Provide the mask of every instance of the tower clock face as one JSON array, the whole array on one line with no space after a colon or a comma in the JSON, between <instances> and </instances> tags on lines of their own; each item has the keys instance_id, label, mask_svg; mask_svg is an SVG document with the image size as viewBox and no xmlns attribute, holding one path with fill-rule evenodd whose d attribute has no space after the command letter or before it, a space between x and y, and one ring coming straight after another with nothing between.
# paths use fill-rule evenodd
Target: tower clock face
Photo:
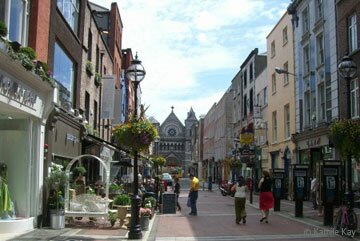
<instances>
[{"instance_id":1,"label":"tower clock face","mask_svg":"<svg viewBox=\"0 0 360 241\"><path fill-rule=\"evenodd\" d=\"M176 130L172 128L168 130L168 135L171 136L175 136L176 134Z\"/></svg>"}]
</instances>

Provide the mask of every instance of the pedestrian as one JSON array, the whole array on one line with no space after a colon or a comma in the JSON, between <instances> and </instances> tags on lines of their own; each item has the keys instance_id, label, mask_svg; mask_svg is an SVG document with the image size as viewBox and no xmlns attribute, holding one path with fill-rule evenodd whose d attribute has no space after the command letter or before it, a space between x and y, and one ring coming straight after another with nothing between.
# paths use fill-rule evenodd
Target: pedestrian
<instances>
[{"instance_id":1,"label":"pedestrian","mask_svg":"<svg viewBox=\"0 0 360 241\"><path fill-rule=\"evenodd\" d=\"M208 180L208 189L211 193L212 189L212 177L213 176L209 175Z\"/></svg>"},{"instance_id":2,"label":"pedestrian","mask_svg":"<svg viewBox=\"0 0 360 241\"><path fill-rule=\"evenodd\" d=\"M181 211L181 207L178 200L179 199L180 189L179 179L180 178L176 177L174 179L175 184L174 187L174 193L176 194L177 202L177 211Z\"/></svg>"},{"instance_id":3,"label":"pedestrian","mask_svg":"<svg viewBox=\"0 0 360 241\"><path fill-rule=\"evenodd\" d=\"M245 208L246 198L246 193L248 190L247 184L246 186L245 184L245 180L243 176L240 176L238 179L237 184L233 185L231 189L232 192L235 192L235 196L234 194L235 200L235 208L236 220L236 224L239 224L242 219L242 223L245 224L246 222L246 216L247 216Z\"/></svg>"},{"instance_id":4,"label":"pedestrian","mask_svg":"<svg viewBox=\"0 0 360 241\"><path fill-rule=\"evenodd\" d=\"M191 212L188 214L191 215L196 216L197 214L197 208L196 203L198 198L199 182L198 178L195 177L194 174L190 173L189 176L189 177L191 181L191 187L189 193L190 202Z\"/></svg>"},{"instance_id":5,"label":"pedestrian","mask_svg":"<svg viewBox=\"0 0 360 241\"><path fill-rule=\"evenodd\" d=\"M265 220L266 223L268 223L269 209L273 208L274 204L274 199L273 195L271 191L271 187L272 183L269 172L265 170L262 173L262 178L260 179L259 186L258 186L260 190L259 202L259 206L262 214L262 219L261 217L260 222L262 222Z\"/></svg>"},{"instance_id":6,"label":"pedestrian","mask_svg":"<svg viewBox=\"0 0 360 241\"><path fill-rule=\"evenodd\" d=\"M316 177L314 177L311 182L311 197L314 211L315 210L318 208L317 197L318 182Z\"/></svg>"}]
</instances>

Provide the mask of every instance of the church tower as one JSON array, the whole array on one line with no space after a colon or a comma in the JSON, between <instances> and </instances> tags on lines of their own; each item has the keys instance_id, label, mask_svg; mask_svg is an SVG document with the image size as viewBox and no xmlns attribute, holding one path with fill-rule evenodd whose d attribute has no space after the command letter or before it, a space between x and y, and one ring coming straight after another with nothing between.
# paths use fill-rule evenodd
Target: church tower
<instances>
[{"instance_id":1,"label":"church tower","mask_svg":"<svg viewBox=\"0 0 360 241\"><path fill-rule=\"evenodd\" d=\"M187 114L187 118L185 121L185 160L184 167L185 165L185 170L188 170L191 165L192 161L192 151L193 149L192 144L192 140L195 134L197 133L191 133L196 131L193 131L197 129L198 128L192 128L199 123L196 117L195 113L191 107L190 111Z\"/></svg>"}]
</instances>

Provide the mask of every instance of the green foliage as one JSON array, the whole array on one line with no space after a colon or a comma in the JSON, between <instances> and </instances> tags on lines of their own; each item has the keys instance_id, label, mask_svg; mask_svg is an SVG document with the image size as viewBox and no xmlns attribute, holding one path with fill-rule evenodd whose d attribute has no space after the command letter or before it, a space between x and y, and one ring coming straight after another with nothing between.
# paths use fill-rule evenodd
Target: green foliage
<instances>
[{"instance_id":1,"label":"green foliage","mask_svg":"<svg viewBox=\"0 0 360 241\"><path fill-rule=\"evenodd\" d=\"M94 67L92 63L93 62L87 61L86 64L86 71L90 77L91 76L94 75Z\"/></svg>"},{"instance_id":2,"label":"green foliage","mask_svg":"<svg viewBox=\"0 0 360 241\"><path fill-rule=\"evenodd\" d=\"M119 193L123 191L124 190L123 185L118 185L114 183L112 183L109 187L109 191L112 193Z\"/></svg>"},{"instance_id":3,"label":"green foliage","mask_svg":"<svg viewBox=\"0 0 360 241\"><path fill-rule=\"evenodd\" d=\"M36 54L34 50L30 47L20 47L19 52L20 53L22 53L28 56L30 60L32 60L36 59Z\"/></svg>"},{"instance_id":4,"label":"green foliage","mask_svg":"<svg viewBox=\"0 0 360 241\"><path fill-rule=\"evenodd\" d=\"M100 75L97 71L95 74L95 84L97 85L101 85L102 83L102 78L101 73Z\"/></svg>"},{"instance_id":5,"label":"green foliage","mask_svg":"<svg viewBox=\"0 0 360 241\"><path fill-rule=\"evenodd\" d=\"M49 175L45 180L45 182L47 185L50 192L49 201L49 205L50 209L64 209L64 199L63 195L65 190L65 187L69 179L68 178L64 170L63 166L58 164L52 163L51 166L51 171Z\"/></svg>"},{"instance_id":6,"label":"green foliage","mask_svg":"<svg viewBox=\"0 0 360 241\"><path fill-rule=\"evenodd\" d=\"M166 159L162 156L159 156L151 158L151 160L155 166L155 167L164 166L166 162Z\"/></svg>"},{"instance_id":7,"label":"green foliage","mask_svg":"<svg viewBox=\"0 0 360 241\"><path fill-rule=\"evenodd\" d=\"M3 21L0 21L0 36L2 37L6 37L8 32L8 31L7 27Z\"/></svg>"},{"instance_id":8,"label":"green foliage","mask_svg":"<svg viewBox=\"0 0 360 241\"><path fill-rule=\"evenodd\" d=\"M153 197L146 197L144 200L145 207L150 208L155 207L156 205L156 199ZM146 206L149 202L150 204L150 206Z\"/></svg>"},{"instance_id":9,"label":"green foliage","mask_svg":"<svg viewBox=\"0 0 360 241\"><path fill-rule=\"evenodd\" d=\"M328 135L329 135L329 138L336 148L339 149L342 158L346 158L346 156L351 155L359 159L360 155L360 122L355 120L340 120L331 124Z\"/></svg>"},{"instance_id":10,"label":"green foliage","mask_svg":"<svg viewBox=\"0 0 360 241\"><path fill-rule=\"evenodd\" d=\"M148 149L150 145L155 139L156 136L158 136L157 130L151 122L146 119L141 117L139 118L132 117L129 121L119 125L115 127L114 132L114 136L118 144L128 147L134 150L135 149L140 151Z\"/></svg>"},{"instance_id":11,"label":"green foliage","mask_svg":"<svg viewBox=\"0 0 360 241\"><path fill-rule=\"evenodd\" d=\"M116 212L113 212L109 211L108 214L109 220L112 228L115 224L117 219L117 217L118 217Z\"/></svg>"},{"instance_id":12,"label":"green foliage","mask_svg":"<svg viewBox=\"0 0 360 241\"><path fill-rule=\"evenodd\" d=\"M86 170L83 166L78 166L74 168L73 171L74 176L76 177L80 175L84 175L87 171Z\"/></svg>"},{"instance_id":13,"label":"green foliage","mask_svg":"<svg viewBox=\"0 0 360 241\"><path fill-rule=\"evenodd\" d=\"M115 196L114 200L114 204L117 205L123 206L130 205L131 203L131 199L129 195L127 194L120 194L116 196Z\"/></svg>"}]
</instances>

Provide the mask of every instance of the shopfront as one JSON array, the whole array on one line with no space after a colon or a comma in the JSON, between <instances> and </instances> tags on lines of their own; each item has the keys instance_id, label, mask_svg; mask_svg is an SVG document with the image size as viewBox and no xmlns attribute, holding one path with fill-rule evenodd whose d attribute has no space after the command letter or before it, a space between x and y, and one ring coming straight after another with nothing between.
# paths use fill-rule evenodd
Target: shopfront
<instances>
[{"instance_id":1,"label":"shopfront","mask_svg":"<svg viewBox=\"0 0 360 241\"><path fill-rule=\"evenodd\" d=\"M33 73L25 70L20 64L11 60L8 55L0 51L0 151L1 185L6 184L6 191L10 196L10 205L0 207L0 233L20 232L33 229L37 222L37 217L41 214L42 210L41 200L42 196L40 191L43 183L43 153L45 129L45 123L48 115L51 109L54 90L49 84Z\"/></svg>"}]
</instances>

